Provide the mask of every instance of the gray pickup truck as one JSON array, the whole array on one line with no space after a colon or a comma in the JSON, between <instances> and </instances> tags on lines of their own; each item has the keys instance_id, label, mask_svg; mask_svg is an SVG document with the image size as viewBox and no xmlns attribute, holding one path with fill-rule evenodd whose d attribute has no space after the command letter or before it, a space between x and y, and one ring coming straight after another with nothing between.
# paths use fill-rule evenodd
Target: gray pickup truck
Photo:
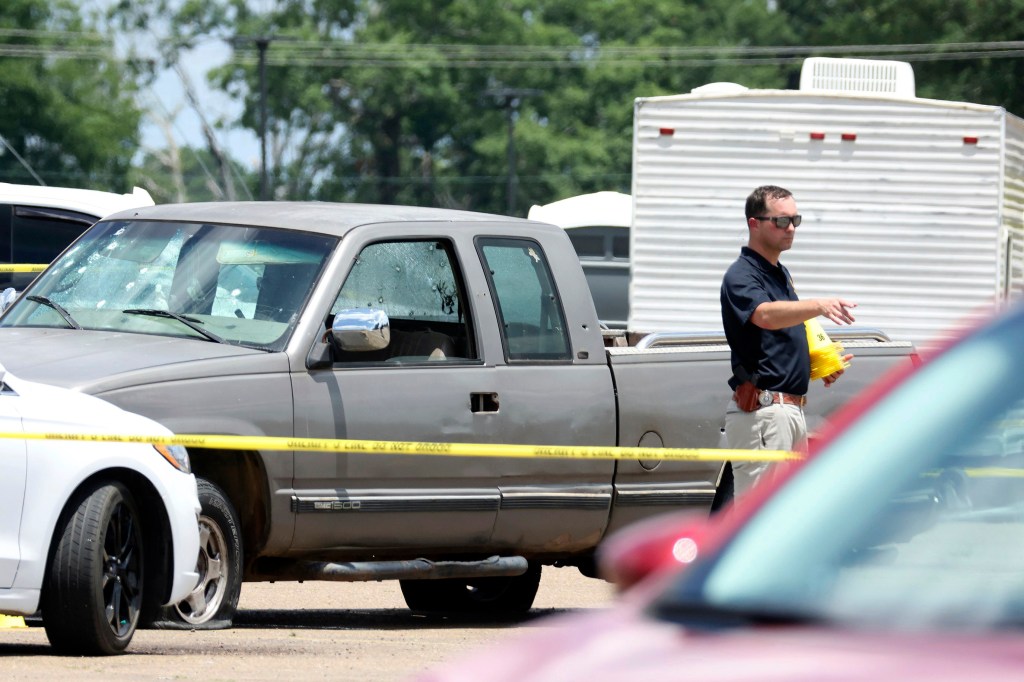
<instances>
[{"instance_id":1,"label":"gray pickup truck","mask_svg":"<svg viewBox=\"0 0 1024 682\"><path fill-rule=\"evenodd\" d=\"M216 203L154 206L119 212L96 224L61 254L0 319L0 361L24 379L70 387L151 417L178 433L510 444L678 447L718 447L727 399L728 350L720 337L648 337L601 329L577 255L564 231L549 224L452 210L320 203ZM428 456L296 451L192 450L202 505L201 584L188 600L151 617L155 626L209 628L230 626L243 581L399 579L409 608L425 612L515 612L531 608L542 565L575 565L591 575L593 551L610 531L655 513L683 508L711 510L730 497L730 467L722 462ZM833 389L811 393L808 412L818 418L889 366L913 353L909 344L870 338L845 343L858 355L853 368Z\"/></svg>"}]
</instances>

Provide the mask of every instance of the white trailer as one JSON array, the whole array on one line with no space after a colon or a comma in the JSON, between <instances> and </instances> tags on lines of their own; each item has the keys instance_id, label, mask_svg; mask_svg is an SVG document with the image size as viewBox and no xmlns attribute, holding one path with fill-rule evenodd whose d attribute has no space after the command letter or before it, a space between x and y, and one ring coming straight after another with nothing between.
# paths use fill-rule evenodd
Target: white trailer
<instances>
[{"instance_id":1,"label":"white trailer","mask_svg":"<svg viewBox=\"0 0 1024 682\"><path fill-rule=\"evenodd\" d=\"M801 298L840 296L858 303L856 325L881 329L893 338L928 345L993 305L1024 291L1024 121L1001 107L914 97L913 73L908 63L816 58L805 61L799 90L760 90L722 83L705 86L685 95L639 98L635 102L633 168L632 280L629 328L640 331L703 331L721 328L719 293L722 275L747 241L744 201L754 187L771 183L793 191L802 217L794 248L782 255Z\"/></svg>"}]
</instances>

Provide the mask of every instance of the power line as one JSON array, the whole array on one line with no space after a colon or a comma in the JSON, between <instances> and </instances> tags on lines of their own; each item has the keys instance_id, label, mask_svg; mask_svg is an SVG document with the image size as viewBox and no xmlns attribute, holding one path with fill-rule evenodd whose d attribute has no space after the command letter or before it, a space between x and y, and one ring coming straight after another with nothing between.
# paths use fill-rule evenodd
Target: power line
<instances>
[{"instance_id":1,"label":"power line","mask_svg":"<svg viewBox=\"0 0 1024 682\"><path fill-rule=\"evenodd\" d=\"M602 63L613 64L617 66L637 66L667 68L726 65L783 65L801 63L805 57L801 56L775 57L737 57L677 58L593 59L589 60L521 59L511 60L451 59L430 59L403 57L391 59L374 59L356 56L349 58L304 57L300 55L283 55L267 60L267 66L279 67L294 66L347 68L370 67L389 69L430 68L501 69L554 68L568 69L591 68ZM983 58L1016 58L1024 56L1024 50L1005 50L923 54L919 53L887 56L909 62L928 62L978 59ZM842 53L848 58L877 58L882 55L872 52L857 53ZM245 57L235 60L241 64L252 65L256 60Z\"/></svg>"},{"instance_id":2,"label":"power line","mask_svg":"<svg viewBox=\"0 0 1024 682\"><path fill-rule=\"evenodd\" d=\"M342 51L407 54L409 50L433 50L447 54L475 53L479 55L504 56L519 56L532 53L554 54L603 53L611 55L651 55L674 56L718 54L759 55L785 53L838 52L855 51L924 53L954 51L997 51L1011 49L1024 49L1024 41L988 41L933 43L765 46L737 45L689 46L545 45L441 43L369 43L337 39L323 40L306 40L290 36L275 35L275 39L287 39L297 50L321 50L328 48ZM13 37L60 38L94 42L101 46L106 44L106 37L94 31L79 32L43 29L0 28L0 39L7 36ZM209 41L222 39L210 37Z\"/></svg>"},{"instance_id":3,"label":"power line","mask_svg":"<svg viewBox=\"0 0 1024 682\"><path fill-rule=\"evenodd\" d=\"M971 50L975 51L1024 49L1024 41L1003 41L867 45L863 44L845 45L754 46L746 45L685 46L553 45L497 45L475 44L389 43L363 43L357 42L296 40L293 44L298 50L319 51L326 49L339 52L368 55L374 58L390 56L408 58L411 51L435 52L454 58L467 57L490 58L534 58L539 55L551 58L576 58L593 57L603 54L616 57L631 56L681 57L707 55L769 55L829 52L928 53Z\"/></svg>"},{"instance_id":4,"label":"power line","mask_svg":"<svg viewBox=\"0 0 1024 682\"><path fill-rule=\"evenodd\" d=\"M105 42L105 38L99 33L94 31L74 31L47 29L32 29L5 27L0 27L0 37L6 36L15 37L40 38L69 38L77 40L93 40L99 43Z\"/></svg>"},{"instance_id":5,"label":"power line","mask_svg":"<svg viewBox=\"0 0 1024 682\"><path fill-rule=\"evenodd\" d=\"M1013 58L1024 56L1024 41L999 41L878 45L712 46L492 45L408 43L362 43L337 40L317 41L289 38L288 48L266 58L266 66L302 66L401 68L419 67L472 68L531 68L540 67L585 68L606 60L633 66L700 66L716 64L749 64L778 65L798 62L806 55L840 54L845 56L898 58L907 61L940 61L988 58ZM0 56L31 58L38 57L111 58L110 52L97 33L24 29L0 29ZM245 64L259 64L259 49L236 45L235 61ZM19 37L46 40L47 44L27 44L18 42ZM68 38L88 43L67 45Z\"/></svg>"}]
</instances>

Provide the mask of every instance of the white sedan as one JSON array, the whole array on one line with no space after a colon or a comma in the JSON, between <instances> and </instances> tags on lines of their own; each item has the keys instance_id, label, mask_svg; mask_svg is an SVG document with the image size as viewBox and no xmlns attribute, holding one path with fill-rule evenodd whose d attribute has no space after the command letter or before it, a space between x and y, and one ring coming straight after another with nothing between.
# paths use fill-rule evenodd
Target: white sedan
<instances>
[{"instance_id":1,"label":"white sedan","mask_svg":"<svg viewBox=\"0 0 1024 682\"><path fill-rule=\"evenodd\" d=\"M200 508L196 484L185 448L139 443L17 438L21 433L68 434L171 435L167 429L152 420L125 411L93 396L14 378L0 364L0 614L26 616L40 611L51 646L63 653L86 655L117 654L127 647L137 627L162 606L184 600L198 583L197 560L200 546L198 520Z\"/></svg>"}]
</instances>

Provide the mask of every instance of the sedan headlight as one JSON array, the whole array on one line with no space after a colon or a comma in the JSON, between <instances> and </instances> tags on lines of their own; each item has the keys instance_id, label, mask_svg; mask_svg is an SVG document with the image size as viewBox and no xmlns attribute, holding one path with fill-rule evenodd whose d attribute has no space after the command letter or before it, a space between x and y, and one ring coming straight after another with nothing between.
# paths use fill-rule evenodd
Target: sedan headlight
<instances>
[{"instance_id":1,"label":"sedan headlight","mask_svg":"<svg viewBox=\"0 0 1024 682\"><path fill-rule=\"evenodd\" d=\"M162 445L154 444L153 446L172 466L186 474L191 472L190 462L187 450L184 446L176 445Z\"/></svg>"}]
</instances>

